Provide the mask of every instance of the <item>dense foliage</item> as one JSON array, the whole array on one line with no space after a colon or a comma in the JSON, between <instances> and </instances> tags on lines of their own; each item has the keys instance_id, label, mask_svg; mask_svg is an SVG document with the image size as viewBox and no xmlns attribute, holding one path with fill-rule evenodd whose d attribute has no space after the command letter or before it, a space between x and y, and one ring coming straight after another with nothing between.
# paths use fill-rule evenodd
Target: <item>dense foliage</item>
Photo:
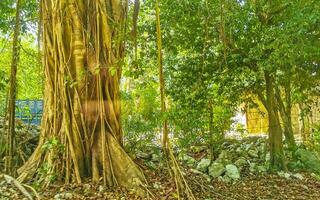
<instances>
[{"instance_id":1,"label":"dense foliage","mask_svg":"<svg viewBox=\"0 0 320 200\"><path fill-rule=\"evenodd\" d=\"M17 89L18 87L17 95L17 99L41 99L43 91L43 78L38 49L37 33L38 13L38 2L35 0L23 1L21 6L22 8L21 18L22 28L22 35L19 44L20 48L19 61L20 59L17 75ZM4 115L5 105L7 98L10 69L12 50L12 40L15 12L15 2L10 0L0 2L1 13L0 14L0 58L1 56L0 65L0 115Z\"/></svg>"}]
</instances>

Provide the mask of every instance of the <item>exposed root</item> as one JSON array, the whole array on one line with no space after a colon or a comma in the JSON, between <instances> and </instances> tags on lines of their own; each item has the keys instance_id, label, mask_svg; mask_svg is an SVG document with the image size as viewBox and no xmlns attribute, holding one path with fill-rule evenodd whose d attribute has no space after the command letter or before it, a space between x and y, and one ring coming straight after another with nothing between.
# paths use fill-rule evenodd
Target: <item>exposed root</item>
<instances>
[{"instance_id":1,"label":"exposed root","mask_svg":"<svg viewBox=\"0 0 320 200\"><path fill-rule=\"evenodd\" d=\"M174 155L171 147L168 140L168 147L167 151L169 155L168 156L169 160L171 164L169 167L170 170L172 165L172 171L173 173L170 172L171 176L173 176L177 189L178 200L179 199L181 199L181 192L185 193L187 199L192 200L196 200L191 189L190 188L186 180L176 159Z\"/></svg>"},{"instance_id":2,"label":"exposed root","mask_svg":"<svg viewBox=\"0 0 320 200\"><path fill-rule=\"evenodd\" d=\"M41 198L39 194L38 194L34 188L26 184L23 184L24 187L28 188L33 192L37 199L38 200L42 199Z\"/></svg>"},{"instance_id":3,"label":"exposed root","mask_svg":"<svg viewBox=\"0 0 320 200\"><path fill-rule=\"evenodd\" d=\"M108 180L112 179L113 185L105 184L111 186L116 186L118 185L134 191L141 196L146 197L150 192L146 191L146 187L147 183L146 179L142 171L132 160L120 145L114 137L110 134L106 134L106 140L105 151L108 151L108 156L104 159L101 158L101 147L99 142L97 146L93 149L96 155L93 157L98 157L96 165L89 165L85 167L88 168L92 167L92 171L96 170L97 182L99 182L103 176L103 172L102 165L104 161L105 163L106 169L113 169L105 172ZM71 165L70 172L67 172L63 165L64 163L59 161L56 157L51 157L50 155L55 153L50 151L43 151L39 146L37 150L24 166L18 170L20 174L19 181L24 182L28 178L34 178L40 181L44 187L48 186L52 181L49 177L50 175L61 174L74 173L75 164L70 160ZM39 171L44 164L51 163L46 173L39 173ZM87 176L82 176L80 182L83 178L87 178L90 174L85 175ZM99 137L97 140L101 141ZM67 157L70 159L71 156ZM96 167L98 169L93 169Z\"/></svg>"},{"instance_id":4,"label":"exposed root","mask_svg":"<svg viewBox=\"0 0 320 200\"><path fill-rule=\"evenodd\" d=\"M140 196L145 196L145 192L142 186L146 184L146 179L140 168L135 164L115 139L114 137L109 134L108 133L109 146L112 163L113 168L115 177L116 178L119 185L123 186L129 189L135 189Z\"/></svg>"}]
</instances>

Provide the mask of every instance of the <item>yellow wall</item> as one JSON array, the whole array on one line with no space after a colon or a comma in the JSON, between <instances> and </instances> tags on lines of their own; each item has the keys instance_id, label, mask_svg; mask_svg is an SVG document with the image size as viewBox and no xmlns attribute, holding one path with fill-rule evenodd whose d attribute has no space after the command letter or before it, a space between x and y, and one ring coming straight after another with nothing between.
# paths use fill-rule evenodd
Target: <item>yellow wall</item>
<instances>
[{"instance_id":1,"label":"yellow wall","mask_svg":"<svg viewBox=\"0 0 320 200\"><path fill-rule=\"evenodd\" d=\"M266 113L267 113L265 108L261 102L257 100L254 101L256 105L250 104L252 105L248 104L246 106L246 117L247 129L249 133L254 134L263 133L267 133L268 131L268 117Z\"/></svg>"},{"instance_id":2,"label":"yellow wall","mask_svg":"<svg viewBox=\"0 0 320 200\"><path fill-rule=\"evenodd\" d=\"M265 108L261 102L257 99L257 98L253 100L256 105L252 104L247 104L245 108L246 114L246 118L247 128L248 132L252 134L267 133L268 131L268 116ZM311 124L314 125L320 122L320 99L313 104L311 109L312 111L309 117L310 121ZM295 134L298 134L300 125L299 118L300 113L298 105L293 105L292 110L291 117L292 115L292 120L293 130Z\"/></svg>"}]
</instances>

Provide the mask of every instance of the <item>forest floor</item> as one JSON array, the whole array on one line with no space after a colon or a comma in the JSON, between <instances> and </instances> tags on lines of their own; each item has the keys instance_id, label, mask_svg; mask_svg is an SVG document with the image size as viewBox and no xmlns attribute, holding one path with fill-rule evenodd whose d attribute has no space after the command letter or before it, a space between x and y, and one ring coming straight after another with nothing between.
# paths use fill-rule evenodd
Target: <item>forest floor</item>
<instances>
[{"instance_id":1,"label":"forest floor","mask_svg":"<svg viewBox=\"0 0 320 200\"><path fill-rule=\"evenodd\" d=\"M240 181L230 183L226 183L217 179L214 179L210 181L198 174L194 174L190 169L183 168L189 185L193 192L196 199L203 200L212 200L216 199L227 200L281 200L289 199L310 200L316 200L320 199L320 182L315 179L307 173L303 174L304 180L292 179L288 179L280 177L276 174L266 174L254 175L244 174ZM131 200L140 199L133 193L120 188L114 190L105 188L101 186L88 183L78 185L52 185L47 189L43 191L39 191L40 196L45 200L54 199L52 200L63 199L88 200L101 200L105 199L116 200ZM168 174L166 169L162 168L155 170L145 170L149 185L149 189L155 198L152 199L166 200L176 199L175 184ZM11 200L26 199L23 195L19 193L17 189L13 188L9 189L10 196L5 197L5 192L2 186L0 189L0 199L9 199Z\"/></svg>"},{"instance_id":2,"label":"forest floor","mask_svg":"<svg viewBox=\"0 0 320 200\"><path fill-rule=\"evenodd\" d=\"M268 156L265 149L266 145L266 139L262 137L254 137L252 138L243 138L239 140L227 140L220 146L215 156L211 159L207 149L195 146L188 148L188 152L177 151L177 158L180 164L182 172L196 199L203 200L271 200L285 200L289 199L310 200L320 200L320 177L310 172L305 168L295 170L286 172L271 173L267 172L265 164ZM138 148L138 152L132 152L132 156L135 161L143 170L147 179L148 184L147 188L152 195L149 199L170 200L177 199L177 194L174 181L169 174L168 166L166 165L161 152L161 148L152 148L142 148ZM89 180L85 180L83 184L79 185L74 184L66 185L57 183L51 184L49 188L42 190L36 187L37 183L31 180L27 184L36 188L38 193L43 200L62 200L66 199L77 200L101 200L105 199L116 200L130 200L141 199L132 192L121 188L106 188L100 185L92 185ZM27 135L24 127L18 133L18 147L23 154L20 160L25 160L33 151L37 143L36 137L39 130L37 127L27 127L28 133ZM0 159L0 200L28 200L14 184L9 184L1 178L1 172L3 167L3 163ZM227 172L221 172L218 178L213 178L208 164L219 163L224 167L229 164L238 166L240 160L245 162L244 167L239 166L240 178L235 180L228 179ZM310 152L309 153L304 151L305 155L301 158L306 158L313 157L314 166L319 167L320 160ZM296 165L301 164L300 160L291 159L287 160ZM206 160L210 160L203 170L201 166ZM26 187L31 194L34 194L30 189ZM286 156L290 159L290 154ZM144 149L144 153L140 150ZM300 177L296 177L297 173ZM187 199L183 197L179 199Z\"/></svg>"}]
</instances>

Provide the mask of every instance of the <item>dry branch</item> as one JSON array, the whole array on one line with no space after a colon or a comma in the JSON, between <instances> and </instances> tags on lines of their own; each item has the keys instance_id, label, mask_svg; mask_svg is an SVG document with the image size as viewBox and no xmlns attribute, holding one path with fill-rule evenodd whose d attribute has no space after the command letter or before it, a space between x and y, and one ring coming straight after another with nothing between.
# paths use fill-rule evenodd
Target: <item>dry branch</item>
<instances>
[{"instance_id":1,"label":"dry branch","mask_svg":"<svg viewBox=\"0 0 320 200\"><path fill-rule=\"evenodd\" d=\"M31 194L26 190L22 184L12 177L8 175L3 175L3 176L7 183L12 185L19 189L20 192L30 200L33 200L33 198ZM0 177L1 179L1 175Z\"/></svg>"}]
</instances>

